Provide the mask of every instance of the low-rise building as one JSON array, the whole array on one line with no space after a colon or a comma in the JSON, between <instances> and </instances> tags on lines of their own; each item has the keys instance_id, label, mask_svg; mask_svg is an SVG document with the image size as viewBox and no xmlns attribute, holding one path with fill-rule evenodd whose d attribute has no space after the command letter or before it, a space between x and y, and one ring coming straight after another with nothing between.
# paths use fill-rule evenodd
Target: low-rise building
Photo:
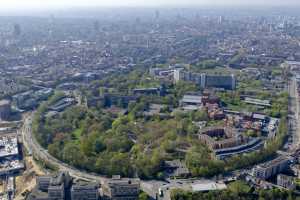
<instances>
[{"instance_id":1,"label":"low-rise building","mask_svg":"<svg viewBox=\"0 0 300 200\"><path fill-rule=\"evenodd\" d=\"M233 155L239 154L246 153L259 149L262 145L262 140L258 138L253 138L242 135L238 130L230 127L208 127L201 130L198 135L198 138L211 149L216 157L220 159L224 159Z\"/></svg>"},{"instance_id":2,"label":"low-rise building","mask_svg":"<svg viewBox=\"0 0 300 200\"><path fill-rule=\"evenodd\" d=\"M62 99L54 104L55 105L50 106L50 110L53 111L60 112L73 105L76 104L76 100L73 98L64 98Z\"/></svg>"},{"instance_id":3,"label":"low-rise building","mask_svg":"<svg viewBox=\"0 0 300 200\"><path fill-rule=\"evenodd\" d=\"M270 100L264 100L256 99L248 97L246 97L244 101L246 103L254 105L266 107L270 107L271 105L271 104Z\"/></svg>"},{"instance_id":4,"label":"low-rise building","mask_svg":"<svg viewBox=\"0 0 300 200\"><path fill-rule=\"evenodd\" d=\"M111 179L105 180L102 186L102 189L104 197L113 200L134 200L138 199L139 194L140 190L140 180L138 179L122 178L119 176L115 176Z\"/></svg>"},{"instance_id":5,"label":"low-rise building","mask_svg":"<svg viewBox=\"0 0 300 200\"><path fill-rule=\"evenodd\" d=\"M278 185L287 189L292 190L296 188L296 183L295 185L294 177L289 176L281 174L280 173L277 177L277 185Z\"/></svg>"},{"instance_id":6,"label":"low-rise building","mask_svg":"<svg viewBox=\"0 0 300 200\"><path fill-rule=\"evenodd\" d=\"M235 129L230 128L216 127L207 127L199 132L198 137L198 138L211 148L212 150L226 148L236 146L242 144L243 140L244 140L243 137L239 137ZM216 138L220 138L218 140L214 139Z\"/></svg>"},{"instance_id":7,"label":"low-rise building","mask_svg":"<svg viewBox=\"0 0 300 200\"><path fill-rule=\"evenodd\" d=\"M172 110L167 106L169 105L157 104L150 104L148 109L142 113L146 116L152 116L157 115L161 117L166 117L169 115L167 114L162 112L166 109L168 110Z\"/></svg>"},{"instance_id":8,"label":"low-rise building","mask_svg":"<svg viewBox=\"0 0 300 200\"><path fill-rule=\"evenodd\" d=\"M54 184L50 184L48 188L48 196L49 200L64 200L65 198L65 188L64 183L60 182L61 183Z\"/></svg>"},{"instance_id":9,"label":"low-rise building","mask_svg":"<svg viewBox=\"0 0 300 200\"><path fill-rule=\"evenodd\" d=\"M175 189L178 189L189 192L207 192L212 191L225 190L227 187L225 183L223 182L217 182L210 180L202 179L198 180L188 179L173 179L175 180L170 180L170 182L161 186L158 190L158 198L159 200L164 199L171 199L171 191Z\"/></svg>"},{"instance_id":10,"label":"low-rise building","mask_svg":"<svg viewBox=\"0 0 300 200\"><path fill-rule=\"evenodd\" d=\"M11 112L11 102L8 100L0 100L0 122L1 120L5 121L9 119Z\"/></svg>"},{"instance_id":11,"label":"low-rise building","mask_svg":"<svg viewBox=\"0 0 300 200\"><path fill-rule=\"evenodd\" d=\"M37 188L42 191L47 191L50 184L51 178L51 176L39 176L36 181L37 183Z\"/></svg>"},{"instance_id":12,"label":"low-rise building","mask_svg":"<svg viewBox=\"0 0 300 200\"><path fill-rule=\"evenodd\" d=\"M133 90L133 94L136 95L158 95L162 96L164 95L164 91L162 87L155 87L151 88L138 88Z\"/></svg>"},{"instance_id":13,"label":"low-rise building","mask_svg":"<svg viewBox=\"0 0 300 200\"><path fill-rule=\"evenodd\" d=\"M179 101L181 107L185 110L197 110L201 108L202 104L202 96L200 95L184 95L182 99L180 101L180 103Z\"/></svg>"},{"instance_id":14,"label":"low-rise building","mask_svg":"<svg viewBox=\"0 0 300 200\"><path fill-rule=\"evenodd\" d=\"M37 186L31 194L30 193L29 199L32 200L48 199L49 200L65 200L66 194L66 190L70 187L72 180L68 172L59 172L59 173L52 176L47 175L45 176L41 176L37 178Z\"/></svg>"},{"instance_id":15,"label":"low-rise building","mask_svg":"<svg viewBox=\"0 0 300 200\"><path fill-rule=\"evenodd\" d=\"M71 190L71 199L74 200L98 200L99 198L99 184L95 183L91 183L85 182L79 181L81 182L77 182L73 183Z\"/></svg>"}]
</instances>

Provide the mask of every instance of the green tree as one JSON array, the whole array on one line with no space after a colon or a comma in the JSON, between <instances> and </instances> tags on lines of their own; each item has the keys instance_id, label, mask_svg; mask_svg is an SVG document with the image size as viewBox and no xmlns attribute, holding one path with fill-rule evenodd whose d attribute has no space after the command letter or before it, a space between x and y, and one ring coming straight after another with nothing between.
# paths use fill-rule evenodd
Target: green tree
<instances>
[{"instance_id":1,"label":"green tree","mask_svg":"<svg viewBox=\"0 0 300 200\"><path fill-rule=\"evenodd\" d=\"M85 159L84 156L80 150L78 146L78 145L75 144L70 142L66 144L63 150L62 158L68 163L74 166L79 167L84 167L85 163Z\"/></svg>"}]
</instances>

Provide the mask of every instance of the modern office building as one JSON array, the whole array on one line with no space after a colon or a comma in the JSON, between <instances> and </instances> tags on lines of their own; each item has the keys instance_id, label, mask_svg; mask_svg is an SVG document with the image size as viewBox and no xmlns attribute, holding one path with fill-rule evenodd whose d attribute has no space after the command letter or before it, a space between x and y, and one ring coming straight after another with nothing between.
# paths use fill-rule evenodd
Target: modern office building
<instances>
[{"instance_id":1,"label":"modern office building","mask_svg":"<svg viewBox=\"0 0 300 200\"><path fill-rule=\"evenodd\" d=\"M268 162L262 164L255 167L254 167L252 172L255 177L265 180L282 172L289 166L290 160L287 156L281 156L277 158Z\"/></svg>"},{"instance_id":2,"label":"modern office building","mask_svg":"<svg viewBox=\"0 0 300 200\"><path fill-rule=\"evenodd\" d=\"M37 183L37 188L40 190L45 192L46 190L47 192L50 184L51 178L51 176L39 176L36 181Z\"/></svg>"},{"instance_id":3,"label":"modern office building","mask_svg":"<svg viewBox=\"0 0 300 200\"><path fill-rule=\"evenodd\" d=\"M119 176L115 176L111 179L106 180L102 186L102 189L104 197L108 199L115 200L134 200L138 199L139 194L140 190L140 180L138 179L122 178Z\"/></svg>"},{"instance_id":4,"label":"modern office building","mask_svg":"<svg viewBox=\"0 0 300 200\"><path fill-rule=\"evenodd\" d=\"M99 184L94 183L82 182L74 182L71 189L71 199L74 200L95 200L99 199Z\"/></svg>"},{"instance_id":5,"label":"modern office building","mask_svg":"<svg viewBox=\"0 0 300 200\"><path fill-rule=\"evenodd\" d=\"M41 176L37 178L37 186L33 192L31 194L28 199L33 200L47 199L48 200L65 200L66 198L66 192L70 187L72 180L68 172L60 172L56 174L51 176L47 175L45 176Z\"/></svg>"},{"instance_id":6,"label":"modern office building","mask_svg":"<svg viewBox=\"0 0 300 200\"><path fill-rule=\"evenodd\" d=\"M64 200L65 198L65 190L64 183L58 183L56 184L51 184L48 188L48 196L49 200Z\"/></svg>"},{"instance_id":7,"label":"modern office building","mask_svg":"<svg viewBox=\"0 0 300 200\"><path fill-rule=\"evenodd\" d=\"M0 100L0 121L2 120L4 121L9 119L11 112L11 102L8 100Z\"/></svg>"},{"instance_id":8,"label":"modern office building","mask_svg":"<svg viewBox=\"0 0 300 200\"><path fill-rule=\"evenodd\" d=\"M181 81L189 81L201 86L203 88L221 88L229 90L234 90L236 87L236 79L235 75L231 74L232 75L209 75L205 73L197 73L187 72L181 69L179 69L174 71L174 79L175 83Z\"/></svg>"},{"instance_id":9,"label":"modern office building","mask_svg":"<svg viewBox=\"0 0 300 200\"><path fill-rule=\"evenodd\" d=\"M294 190L296 188L295 179L294 177L289 176L281 174L280 173L277 177L277 185L278 185L285 188L290 190Z\"/></svg>"}]
</instances>

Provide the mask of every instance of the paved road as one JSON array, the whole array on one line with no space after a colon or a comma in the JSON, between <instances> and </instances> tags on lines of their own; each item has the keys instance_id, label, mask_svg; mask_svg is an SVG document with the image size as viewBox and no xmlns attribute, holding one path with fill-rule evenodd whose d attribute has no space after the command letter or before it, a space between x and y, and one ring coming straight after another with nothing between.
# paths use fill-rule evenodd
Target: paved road
<instances>
[{"instance_id":1,"label":"paved road","mask_svg":"<svg viewBox=\"0 0 300 200\"><path fill-rule=\"evenodd\" d=\"M288 90L289 94L289 113L288 117L289 121L288 126L289 124L289 131L292 137L292 146L289 148L294 151L298 148L299 148L300 140L300 129L299 116L300 112L299 108L299 100L297 82L295 77L293 77L289 82Z\"/></svg>"},{"instance_id":2,"label":"paved road","mask_svg":"<svg viewBox=\"0 0 300 200\"><path fill-rule=\"evenodd\" d=\"M107 178L101 176L75 169L75 168L64 163L55 158L49 154L46 150L42 148L33 136L32 133L31 129L32 119L32 115L30 115L24 119L24 124L21 131L24 145L28 151L32 153L35 156L40 159L48 162L54 165L60 169L58 170L67 171L73 176L73 177L91 181L95 181L102 182Z\"/></svg>"},{"instance_id":3,"label":"paved road","mask_svg":"<svg viewBox=\"0 0 300 200\"><path fill-rule=\"evenodd\" d=\"M42 148L32 135L31 127L32 123L32 118L33 114L29 114L31 115L26 116L24 120L24 124L22 128L22 132L23 142L28 151L32 153L35 156L41 159L41 160L45 160L52 164L56 166L61 170L68 171L73 177L91 181L97 181L102 183L107 178L105 177L90 173L80 170L78 170L73 167L66 164L58 160L49 154L46 150ZM297 91L297 86L296 79L294 78L289 81L288 89L290 98L289 105L289 124L290 132L293 137L293 142L290 148L290 152L294 152L299 148L300 138L300 123L298 123L299 117L299 99ZM141 189L145 192L151 197L155 198L159 188L167 182L151 180L153 181L141 181ZM236 170L234 174L241 174L242 170Z\"/></svg>"},{"instance_id":4,"label":"paved road","mask_svg":"<svg viewBox=\"0 0 300 200\"><path fill-rule=\"evenodd\" d=\"M52 156L42 147L40 145L32 134L31 126L32 124L32 118L33 114L31 114L25 117L23 126L21 130L24 145L28 151L32 153L33 155L42 160L44 160L59 168L59 170L66 171L68 171L72 177L73 177L89 181L96 181L102 183L106 179L108 179L106 177L76 169L74 167L67 165L67 164L60 161ZM153 180L155 181L141 181L141 189L145 192L150 196L155 199L159 187L165 183L166 182L158 181Z\"/></svg>"}]
</instances>

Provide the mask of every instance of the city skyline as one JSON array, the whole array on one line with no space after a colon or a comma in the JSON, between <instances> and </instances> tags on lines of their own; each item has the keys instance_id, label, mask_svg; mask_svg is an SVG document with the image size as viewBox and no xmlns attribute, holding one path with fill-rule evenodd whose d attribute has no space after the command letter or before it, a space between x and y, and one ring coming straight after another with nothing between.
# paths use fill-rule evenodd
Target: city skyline
<instances>
[{"instance_id":1,"label":"city skyline","mask_svg":"<svg viewBox=\"0 0 300 200\"><path fill-rule=\"evenodd\" d=\"M117 0L104 1L102 0L91 0L87 1L79 0L44 0L46 1L32 0L21 1L16 0L4 1L2 0L0 10L7 11L37 10L58 9L64 9L78 7L134 7L169 6L243 6L247 5L279 6L291 6L300 5L300 2L296 0L286 0L288 1L274 0L264 1L254 0L250 2L246 2L241 0L225 0L227 1L219 0L187 0L183 2L176 0L163 0L165 1L153 0L142 1L136 0L123 0L125 1Z\"/></svg>"}]
</instances>

